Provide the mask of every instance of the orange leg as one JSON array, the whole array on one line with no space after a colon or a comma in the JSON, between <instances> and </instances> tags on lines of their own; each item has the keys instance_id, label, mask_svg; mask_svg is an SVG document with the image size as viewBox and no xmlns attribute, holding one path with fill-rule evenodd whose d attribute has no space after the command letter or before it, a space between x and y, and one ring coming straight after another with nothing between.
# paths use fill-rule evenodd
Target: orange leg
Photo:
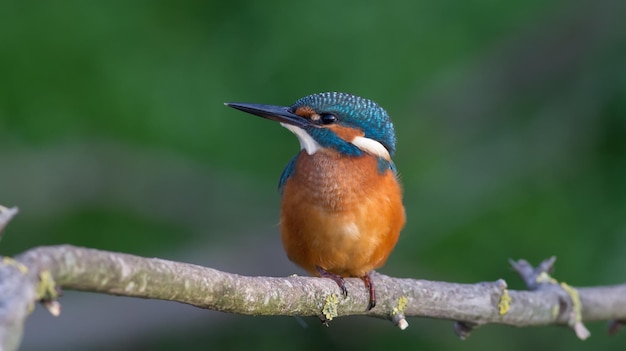
<instances>
[{"instance_id":1,"label":"orange leg","mask_svg":"<svg viewBox=\"0 0 626 351\"><path fill-rule=\"evenodd\" d=\"M316 266L316 268L321 277L332 279L339 286L343 293L344 297L348 295L348 292L343 277L340 276L327 271L324 269L318 266Z\"/></svg>"},{"instance_id":2,"label":"orange leg","mask_svg":"<svg viewBox=\"0 0 626 351\"><path fill-rule=\"evenodd\" d=\"M321 277L326 278L333 279L340 288L344 296L348 295L347 287L345 286L345 282L343 277L327 271L317 265L316 268ZM374 285L369 273L359 278L364 282L364 283L369 292L369 300L367 312L376 306L376 295Z\"/></svg>"},{"instance_id":3,"label":"orange leg","mask_svg":"<svg viewBox=\"0 0 626 351\"><path fill-rule=\"evenodd\" d=\"M370 275L370 273L368 273L364 276L360 277L369 291L369 302L367 310L368 311L375 307L376 305L376 295L373 282L372 281Z\"/></svg>"}]
</instances>

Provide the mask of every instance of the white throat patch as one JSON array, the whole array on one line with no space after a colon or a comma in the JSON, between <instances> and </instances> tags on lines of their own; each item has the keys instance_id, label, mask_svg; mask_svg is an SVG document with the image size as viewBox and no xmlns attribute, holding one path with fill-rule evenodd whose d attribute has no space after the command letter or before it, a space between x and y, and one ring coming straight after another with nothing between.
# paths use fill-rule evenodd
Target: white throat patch
<instances>
[{"instance_id":1,"label":"white throat patch","mask_svg":"<svg viewBox=\"0 0 626 351\"><path fill-rule=\"evenodd\" d=\"M375 140L360 136L358 136L353 139L351 143L356 146L363 151L368 153L372 155L380 157L388 161L392 160L391 159L390 155L387 149L379 142Z\"/></svg>"},{"instance_id":2,"label":"white throat patch","mask_svg":"<svg viewBox=\"0 0 626 351\"><path fill-rule=\"evenodd\" d=\"M284 127L289 130L296 135L300 143L301 148L306 150L307 154L312 155L320 149L322 148L320 144L316 141L303 129L299 127L289 124L283 123L279 123Z\"/></svg>"}]
</instances>

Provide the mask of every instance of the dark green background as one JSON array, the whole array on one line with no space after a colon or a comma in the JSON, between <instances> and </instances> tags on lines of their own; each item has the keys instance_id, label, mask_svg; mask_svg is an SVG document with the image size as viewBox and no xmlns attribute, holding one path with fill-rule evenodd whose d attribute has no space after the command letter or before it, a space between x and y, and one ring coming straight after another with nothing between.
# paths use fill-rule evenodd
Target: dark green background
<instances>
[{"instance_id":1,"label":"dark green background","mask_svg":"<svg viewBox=\"0 0 626 351\"><path fill-rule=\"evenodd\" d=\"M534 263L553 255L558 256L556 277L577 286L618 284L626 279L626 3L619 1L335 1L276 1L166 2L10 1L0 4L0 204L20 207L21 212L8 229L0 247L2 254L15 254L34 246L64 243L192 262L242 274L275 275L303 273L284 258L277 229L279 195L275 190L279 173L299 147L295 137L277 125L222 106L225 100L289 105L301 96L324 91L345 91L373 99L387 109L395 122L399 141L396 161L404 186L408 222L396 249L381 273L397 276L472 283L504 278L511 288L524 288L506 261L523 257ZM344 348L445 350L624 349L625 335L607 337L604 323L588 323L593 337L581 343L569 329L484 326L463 342L454 337L451 322L412 318L403 333L387 322L360 317L338 319L325 329L314 318L246 317L199 310L180 304L67 292L62 316L54 319L39 309L28 322L23 350L223 349L230 348L319 350Z\"/></svg>"}]
</instances>

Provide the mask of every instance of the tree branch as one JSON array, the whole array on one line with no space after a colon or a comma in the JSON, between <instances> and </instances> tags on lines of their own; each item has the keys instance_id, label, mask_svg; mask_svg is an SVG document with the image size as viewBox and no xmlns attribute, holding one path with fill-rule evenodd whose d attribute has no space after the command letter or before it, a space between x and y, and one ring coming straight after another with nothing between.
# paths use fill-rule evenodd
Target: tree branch
<instances>
[{"instance_id":1,"label":"tree branch","mask_svg":"<svg viewBox=\"0 0 626 351\"><path fill-rule=\"evenodd\" d=\"M408 326L406 317L428 317L456 321L455 330L460 337L467 337L474 327L490 323L518 326L567 325L573 328L581 340L589 336L582 321L611 320L611 331L616 331L626 318L626 284L600 287L574 288L549 276L555 258L545 261L535 268L523 260L511 263L520 274L531 291L508 290L505 280L472 284L461 284L411 279L394 278L379 274L372 275L378 296L376 308L366 312L369 295L358 278L345 279L350 295L344 299L333 280L295 276L283 277L248 277L190 264L64 245L34 248L12 258L4 257L0 265L0 347L4 350L15 350L19 346L24 322L36 301L42 302L54 316L59 314L58 294L61 288L135 297L175 301L207 309L249 315L319 316L326 323L335 317L351 315L366 315L390 320L402 329ZM17 210L0 208L0 232Z\"/></svg>"},{"instance_id":2,"label":"tree branch","mask_svg":"<svg viewBox=\"0 0 626 351\"><path fill-rule=\"evenodd\" d=\"M370 311L365 311L368 301L367 293L359 279L346 279L350 294L346 299L341 296L335 283L327 279L293 276L280 278L274 277L247 277L195 265L64 245L31 249L13 259L5 258L0 269L0 290L2 298L0 313L2 343L15 345L15 333L20 331L28 310L35 301L53 301L56 297L56 288L99 292L118 295L176 301L207 309L250 315L320 316L326 322L337 316L365 315L388 319L402 327L406 317L427 317L460 321L455 328L467 333L473 326L492 323L520 326L533 326L554 324L571 325L572 303L563 303L568 294L558 289L537 289L533 291L520 291L508 290L503 280L474 284L460 284L410 279L394 278L379 274L372 276L378 291L378 306ZM622 320L626 318L626 285L622 285L576 289L581 301L581 321L604 320Z\"/></svg>"}]
</instances>

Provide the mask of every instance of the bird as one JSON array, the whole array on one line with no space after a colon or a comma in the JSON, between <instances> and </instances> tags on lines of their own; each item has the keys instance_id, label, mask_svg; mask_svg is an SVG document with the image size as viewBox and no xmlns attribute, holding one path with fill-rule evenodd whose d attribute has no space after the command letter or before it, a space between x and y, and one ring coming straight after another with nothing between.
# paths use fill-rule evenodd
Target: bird
<instances>
[{"instance_id":1,"label":"bird","mask_svg":"<svg viewBox=\"0 0 626 351\"><path fill-rule=\"evenodd\" d=\"M384 265L397 242L406 220L401 187L392 157L395 152L396 137L393 124L387 112L374 101L347 93L335 92L324 92L300 98L290 106L282 106L246 103L224 103L229 107L277 122L295 135L300 142L300 151L288 162L279 179L279 189L281 193L280 229L283 246L289 259L312 275L332 279L340 288L344 296L349 295L343 278L358 277L363 281L369 293L368 311L376 306L376 292L370 273Z\"/></svg>"}]
</instances>

